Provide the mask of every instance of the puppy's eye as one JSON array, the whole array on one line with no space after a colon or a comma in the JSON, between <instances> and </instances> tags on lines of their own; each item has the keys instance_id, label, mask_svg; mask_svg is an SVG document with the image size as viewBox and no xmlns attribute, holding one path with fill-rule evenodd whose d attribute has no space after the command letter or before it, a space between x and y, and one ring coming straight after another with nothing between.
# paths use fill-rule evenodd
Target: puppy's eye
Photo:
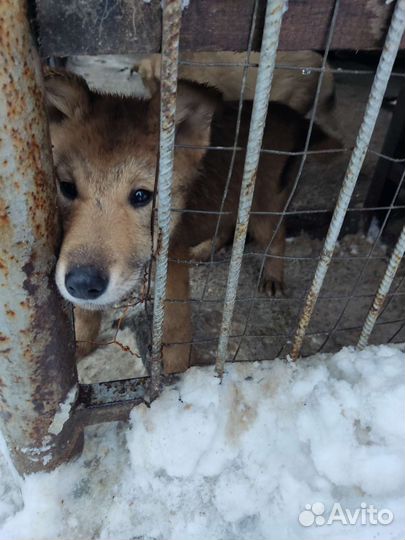
<instances>
[{"instance_id":1,"label":"puppy's eye","mask_svg":"<svg viewBox=\"0 0 405 540\"><path fill-rule=\"evenodd\" d=\"M146 190L140 189L136 190L134 190L130 193L129 197L129 201L131 205L135 208L138 208L147 205L152 199L152 192Z\"/></svg>"},{"instance_id":2,"label":"puppy's eye","mask_svg":"<svg viewBox=\"0 0 405 540\"><path fill-rule=\"evenodd\" d=\"M76 186L73 182L68 182L60 181L59 184L60 190L63 196L70 200L75 200L78 194Z\"/></svg>"}]
</instances>

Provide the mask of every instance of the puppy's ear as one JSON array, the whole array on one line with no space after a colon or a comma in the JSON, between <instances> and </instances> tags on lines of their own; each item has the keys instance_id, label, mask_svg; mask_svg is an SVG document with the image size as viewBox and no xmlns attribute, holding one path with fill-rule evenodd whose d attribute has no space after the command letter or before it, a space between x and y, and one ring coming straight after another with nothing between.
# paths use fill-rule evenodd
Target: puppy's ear
<instances>
[{"instance_id":1,"label":"puppy's ear","mask_svg":"<svg viewBox=\"0 0 405 540\"><path fill-rule=\"evenodd\" d=\"M198 146L209 146L211 135L211 125L214 114L221 101L221 97L220 93L213 89L197 84L184 81L180 81L178 85L176 112L176 143ZM205 154L204 150L201 154Z\"/></svg>"},{"instance_id":2,"label":"puppy's ear","mask_svg":"<svg viewBox=\"0 0 405 540\"><path fill-rule=\"evenodd\" d=\"M78 119L82 118L88 113L90 105L90 91L85 80L81 77L69 72L61 70L46 69L44 73L46 104L51 121L56 121L66 117L70 119L74 118Z\"/></svg>"},{"instance_id":3,"label":"puppy's ear","mask_svg":"<svg viewBox=\"0 0 405 540\"><path fill-rule=\"evenodd\" d=\"M214 89L192 82L180 80L178 83L176 107L176 116L175 120L176 128L176 143L180 144L198 146L208 146L210 142L211 130L211 125L214 113L221 103L221 94ZM158 132L159 128L160 100L160 93L157 88L150 101L149 110L148 126L150 131ZM199 151L194 151L195 156L199 159L205 154L204 150Z\"/></svg>"}]
</instances>

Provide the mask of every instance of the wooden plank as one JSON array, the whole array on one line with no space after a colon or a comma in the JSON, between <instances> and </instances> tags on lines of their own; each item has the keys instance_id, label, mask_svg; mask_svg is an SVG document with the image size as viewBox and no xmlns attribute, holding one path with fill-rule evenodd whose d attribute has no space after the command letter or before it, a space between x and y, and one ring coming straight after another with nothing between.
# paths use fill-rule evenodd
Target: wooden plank
<instances>
[{"instance_id":1,"label":"wooden plank","mask_svg":"<svg viewBox=\"0 0 405 540\"><path fill-rule=\"evenodd\" d=\"M37 0L37 8L41 49L44 56L67 56L75 54L122 54L159 52L161 37L161 13L160 0L106 0L102 2L95 0ZM254 0L190 0L189 5L183 12L181 50L246 50ZM357 49L368 50L381 48L393 9L394 2L387 4L382 0L367 0L361 1L341 0L335 34L332 45L332 49ZM323 49L334 3L334 0L290 0L288 10L284 17L280 41L280 50ZM261 0L253 47L258 50L260 45L265 5L265 1ZM401 44L405 49L405 38Z\"/></svg>"}]
</instances>

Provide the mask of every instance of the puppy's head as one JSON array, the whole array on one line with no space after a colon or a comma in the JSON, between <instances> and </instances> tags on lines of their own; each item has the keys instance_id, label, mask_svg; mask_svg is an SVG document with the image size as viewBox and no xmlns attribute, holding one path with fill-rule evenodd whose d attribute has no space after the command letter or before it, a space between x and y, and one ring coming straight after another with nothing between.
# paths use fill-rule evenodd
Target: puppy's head
<instances>
[{"instance_id":1,"label":"puppy's head","mask_svg":"<svg viewBox=\"0 0 405 540\"><path fill-rule=\"evenodd\" d=\"M151 255L152 247L151 223L159 138L159 95L154 96L150 101L97 94L90 91L83 79L65 72L49 71L45 75L46 94L58 194L63 222L64 236L56 271L56 282L62 295L75 304L88 309L100 309L120 301L130 293L141 289L144 279L144 269ZM217 104L217 97L205 89L186 83L179 83L176 118L176 143L182 145L205 146L209 145L211 121ZM179 149L175 151L172 203L175 208L183 207L188 185L197 173L204 150ZM179 213L172 213L172 231L176 224Z\"/></svg>"}]
</instances>

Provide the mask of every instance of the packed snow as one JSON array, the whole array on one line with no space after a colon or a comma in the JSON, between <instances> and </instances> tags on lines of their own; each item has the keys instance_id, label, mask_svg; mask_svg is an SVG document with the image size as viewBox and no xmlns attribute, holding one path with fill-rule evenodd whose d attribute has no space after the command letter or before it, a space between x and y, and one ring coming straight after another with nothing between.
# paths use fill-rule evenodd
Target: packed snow
<instances>
[{"instance_id":1,"label":"packed snow","mask_svg":"<svg viewBox=\"0 0 405 540\"><path fill-rule=\"evenodd\" d=\"M132 410L130 424L114 423L87 428L85 450L80 458L49 473L36 473L17 483L5 460L0 462L0 539L108 539L251 540L404 538L404 354L399 347L378 346L359 352L349 347L334 355L320 355L294 363L278 360L270 362L230 364L221 384L211 368L192 368L148 408L142 404Z\"/></svg>"}]
</instances>

